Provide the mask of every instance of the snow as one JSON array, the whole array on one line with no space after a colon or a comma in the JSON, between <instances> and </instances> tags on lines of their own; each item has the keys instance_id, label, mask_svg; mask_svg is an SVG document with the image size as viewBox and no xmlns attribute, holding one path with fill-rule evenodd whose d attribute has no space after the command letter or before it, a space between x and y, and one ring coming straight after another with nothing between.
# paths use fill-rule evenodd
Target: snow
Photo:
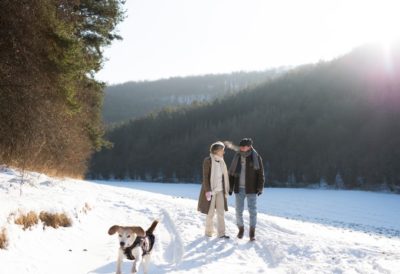
<instances>
[{"instance_id":1,"label":"snow","mask_svg":"<svg viewBox=\"0 0 400 274\"><path fill-rule=\"evenodd\" d=\"M281 273L398 273L400 266L400 195L368 192L297 189L265 189L265 193L258 200L259 215L255 242L248 242L247 231L243 240L234 238L237 231L235 223L234 198L229 196L229 211L225 214L227 233L233 238L225 240L203 236L205 216L196 211L199 185L189 184L170 184L127 182L95 182L47 177L43 174L29 173L25 177L21 196L19 172L6 168L0 168L0 228L6 228L9 240L8 248L0 251L0 274L94 273L98 274L115 273L118 244L116 237L107 235L108 228L113 225L138 225L147 228L155 218L161 221L155 230L156 240L150 267L150 273ZM13 214L31 211L65 212L73 219L72 227L54 229L37 225L25 231L12 221ZM130 273L131 261L124 261L122 273ZM248 225L248 216L246 211L244 224ZM92 210L86 211L87 206Z\"/></svg>"},{"instance_id":2,"label":"snow","mask_svg":"<svg viewBox=\"0 0 400 274\"><path fill-rule=\"evenodd\" d=\"M369 232L394 236L400 236L400 195L394 194L360 191L324 190L298 189L266 188L263 195L258 198L258 211L270 215L326 224L333 226L344 227ZM133 182L109 181L97 181L97 183L142 190L178 197L198 200L199 192L199 184L177 184L155 183ZM232 196L228 201L229 205L234 207L234 199Z\"/></svg>"}]
</instances>

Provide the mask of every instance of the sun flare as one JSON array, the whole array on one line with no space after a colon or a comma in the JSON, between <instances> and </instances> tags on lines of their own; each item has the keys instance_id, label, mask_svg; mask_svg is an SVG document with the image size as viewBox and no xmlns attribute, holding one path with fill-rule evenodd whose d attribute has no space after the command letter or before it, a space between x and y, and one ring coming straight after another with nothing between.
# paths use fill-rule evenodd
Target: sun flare
<instances>
[{"instance_id":1,"label":"sun flare","mask_svg":"<svg viewBox=\"0 0 400 274\"><path fill-rule=\"evenodd\" d=\"M400 9L400 2L396 1L384 1L380 2L375 2L371 5L365 5L366 12L365 15L369 20L364 21L366 25L363 29L364 29L365 35L368 41L366 42L373 42L378 43L384 48L388 49L395 41L399 39L399 35L400 33L398 27L400 24L400 17L398 16L398 12Z\"/></svg>"}]
</instances>

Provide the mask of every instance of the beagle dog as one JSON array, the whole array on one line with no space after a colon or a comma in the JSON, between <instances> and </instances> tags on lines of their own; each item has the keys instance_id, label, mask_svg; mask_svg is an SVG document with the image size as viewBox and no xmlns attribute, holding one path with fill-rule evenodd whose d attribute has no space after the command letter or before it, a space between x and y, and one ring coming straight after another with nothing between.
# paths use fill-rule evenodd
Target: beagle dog
<instances>
[{"instance_id":1,"label":"beagle dog","mask_svg":"<svg viewBox=\"0 0 400 274\"><path fill-rule=\"evenodd\" d=\"M131 260L134 260L131 273L137 273L141 263L143 262L144 273L147 274L148 272L148 266L150 259L151 252L153 248L155 241L154 230L158 223L156 219L149 228L145 232L142 227L136 226L131 226L127 227L115 225L108 230L108 234L111 235L118 233L119 244L120 246L118 256L117 267L116 274L121 274L121 268L122 262L124 258Z\"/></svg>"}]
</instances>

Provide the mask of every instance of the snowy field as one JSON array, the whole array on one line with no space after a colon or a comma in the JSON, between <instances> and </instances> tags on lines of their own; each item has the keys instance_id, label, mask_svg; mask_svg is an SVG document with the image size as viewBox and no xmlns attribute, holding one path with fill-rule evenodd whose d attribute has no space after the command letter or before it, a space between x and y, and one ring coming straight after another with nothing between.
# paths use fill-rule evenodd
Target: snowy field
<instances>
[{"instance_id":1,"label":"snowy field","mask_svg":"<svg viewBox=\"0 0 400 274\"><path fill-rule=\"evenodd\" d=\"M306 189L298 189L266 188L263 195L258 198L258 211L269 215L324 224L361 231L400 237L400 195L393 194L359 191L349 191ZM141 190L168 195L179 198L198 199L200 186L197 184L173 184L157 183L106 181L97 181L97 183ZM228 204L234 208L234 198L233 196L228 199Z\"/></svg>"},{"instance_id":2,"label":"snowy field","mask_svg":"<svg viewBox=\"0 0 400 274\"><path fill-rule=\"evenodd\" d=\"M199 214L196 210L199 185L107 182L92 182L67 179L56 179L32 172L26 177L20 194L19 173L3 167L0 171L0 230L5 227L10 243L6 250L0 250L0 274L45 274L49 273L66 274L94 273L99 274L115 273L118 243L116 237L107 235L108 228L115 224L149 226L154 219L161 221L155 230L156 242L149 273L371 273L400 273L400 195L354 191L340 191L293 189L266 189L259 201L259 211L255 242L248 242L247 231L244 239L239 240L234 237L237 231L233 206L226 215L227 233L233 237L229 240L204 237L204 215ZM24 232L21 227L13 223L12 216L31 211L66 212L73 220L73 227L54 229L38 225ZM124 261L123 273L129 273L132 262ZM235 198L230 197L229 202L232 207ZM84 208L89 206L91 210L85 212ZM246 225L249 218L245 213Z\"/></svg>"}]
</instances>

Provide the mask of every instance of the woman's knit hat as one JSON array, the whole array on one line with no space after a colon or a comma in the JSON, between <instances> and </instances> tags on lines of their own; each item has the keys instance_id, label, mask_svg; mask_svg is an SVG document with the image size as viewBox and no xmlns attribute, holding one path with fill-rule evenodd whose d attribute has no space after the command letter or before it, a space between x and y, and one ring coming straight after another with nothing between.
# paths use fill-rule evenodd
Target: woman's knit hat
<instances>
[{"instance_id":1,"label":"woman's knit hat","mask_svg":"<svg viewBox=\"0 0 400 274\"><path fill-rule=\"evenodd\" d=\"M210 152L214 154L217 151L221 149L224 149L225 147L224 143L220 141L218 141L214 143L210 146Z\"/></svg>"}]
</instances>

